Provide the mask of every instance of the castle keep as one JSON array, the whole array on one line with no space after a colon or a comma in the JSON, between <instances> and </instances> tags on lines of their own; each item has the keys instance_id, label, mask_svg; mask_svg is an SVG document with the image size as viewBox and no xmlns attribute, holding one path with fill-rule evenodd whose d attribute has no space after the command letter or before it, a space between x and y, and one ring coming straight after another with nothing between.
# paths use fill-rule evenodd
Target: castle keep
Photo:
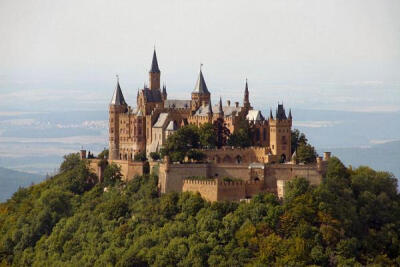
<instances>
[{"instance_id":1,"label":"castle keep","mask_svg":"<svg viewBox=\"0 0 400 267\"><path fill-rule=\"evenodd\" d=\"M136 107L129 106L125 99L118 79L109 107L109 163L115 163L120 166L121 172L126 180L143 173L143 163L134 161L134 156L139 153L145 153L148 157L151 152L159 152L169 136L185 125L194 125L199 126L206 123L214 123L221 120L230 133L234 133L244 121L251 127L254 133L252 137L253 147L243 148L224 147L217 149L207 149L201 150L207 158L201 163L172 163L167 156L160 162L150 162L150 167L158 165L159 189L161 193L189 191L200 192L203 197L211 201L230 200L238 200L250 197L261 192L272 192L282 196L285 182L296 177L304 177L314 184L320 183L330 154L326 153L323 158L319 157L316 164L304 165L299 165L292 161L291 138L292 115L290 111L286 113L283 104L279 104L274 115L271 108L269 117L264 117L260 110L254 109L251 105L249 95L249 88L247 80L244 86L242 103L227 100L224 106L221 97L215 106L211 101L211 92L207 86L201 68L190 99L183 100L169 99L166 85L161 86L161 73L158 63L156 51L154 50L149 76L149 84L138 90L136 100ZM91 168L96 171L101 179L102 169L98 165L98 159L90 160ZM202 177L202 179L193 179L193 177Z\"/></svg>"}]
</instances>

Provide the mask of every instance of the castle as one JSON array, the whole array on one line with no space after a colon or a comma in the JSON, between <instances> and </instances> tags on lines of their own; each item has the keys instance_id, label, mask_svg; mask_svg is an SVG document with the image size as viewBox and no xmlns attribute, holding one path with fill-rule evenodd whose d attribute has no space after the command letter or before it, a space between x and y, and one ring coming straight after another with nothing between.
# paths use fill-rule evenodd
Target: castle
<instances>
[{"instance_id":1,"label":"castle","mask_svg":"<svg viewBox=\"0 0 400 267\"><path fill-rule=\"evenodd\" d=\"M279 161L284 162L291 159L291 137L292 115L290 110L287 117L283 104L279 104L274 118L271 110L268 120L264 118L260 110L253 109L250 103L248 83L246 79L242 106L236 101L233 105L230 100L223 106L221 97L217 105L211 105L211 94L207 86L201 68L194 89L191 93L191 100L168 99L166 86L161 86L160 80L161 76L155 49L149 74L149 85L139 90L137 94L137 108L131 108L125 100L118 80L109 108L109 139L110 159L128 160L133 159L134 155L141 152L149 153L159 151L165 142L166 138L180 127L190 124L199 126L206 123L212 123L221 118L231 133L235 132L240 121L247 120L252 126L255 132L253 143L265 149L265 162Z\"/></svg>"},{"instance_id":2,"label":"castle","mask_svg":"<svg viewBox=\"0 0 400 267\"><path fill-rule=\"evenodd\" d=\"M246 148L223 147L218 149L206 149L202 151L207 158L202 162L192 162L178 163L170 162L168 155L161 161L150 161L150 166L153 171L157 167L159 179L159 189L161 193L189 191L198 192L205 198L211 201L232 200L246 199L260 192L272 192L281 197L284 191L284 183L296 177L304 177L314 184L320 183L328 160L330 156L329 152L324 153L324 158L318 156L316 164L300 165L292 161L291 138L292 115L290 109L287 116L283 105L279 103L274 116L271 109L268 119L264 117L260 110L254 109L250 103L248 81L244 85L243 103L236 102L232 105L229 99L224 106L221 97L216 105L211 104L211 94L208 88L201 68L190 99L186 100L168 99L167 89L165 85L161 86L161 74L156 53L154 49L149 76L149 85L138 90L135 108L130 107L125 100L118 79L109 107L109 155L108 162L117 164L121 168L121 172L126 180L132 179L136 175L143 174L145 163L134 161L134 156L139 153L145 153L148 157L151 152L159 152L169 136L185 125L199 125L221 121L232 134L240 127L240 123L244 121L251 127L254 133L252 137L253 146ZM89 164L101 180L103 168L99 164L99 159L92 159ZM86 152L81 150L81 157L86 158ZM193 177L202 177L202 179L193 179Z\"/></svg>"}]
</instances>

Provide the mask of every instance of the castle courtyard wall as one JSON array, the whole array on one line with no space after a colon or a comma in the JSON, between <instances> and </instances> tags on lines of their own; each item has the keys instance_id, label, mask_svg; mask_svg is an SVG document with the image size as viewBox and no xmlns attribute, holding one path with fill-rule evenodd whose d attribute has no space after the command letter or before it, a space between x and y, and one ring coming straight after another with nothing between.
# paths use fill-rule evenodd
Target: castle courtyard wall
<instances>
[{"instance_id":1,"label":"castle courtyard wall","mask_svg":"<svg viewBox=\"0 0 400 267\"><path fill-rule=\"evenodd\" d=\"M185 192L199 192L203 198L211 202L218 201L218 186L217 181L213 180L195 180L187 179L183 181L182 191Z\"/></svg>"}]
</instances>

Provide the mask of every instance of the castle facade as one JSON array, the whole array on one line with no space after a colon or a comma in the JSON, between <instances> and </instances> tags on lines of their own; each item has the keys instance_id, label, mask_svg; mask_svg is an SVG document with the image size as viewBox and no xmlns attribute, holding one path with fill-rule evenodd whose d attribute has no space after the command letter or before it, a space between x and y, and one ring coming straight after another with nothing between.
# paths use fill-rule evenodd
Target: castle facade
<instances>
[{"instance_id":1,"label":"castle facade","mask_svg":"<svg viewBox=\"0 0 400 267\"><path fill-rule=\"evenodd\" d=\"M191 98L186 100L168 99L167 89L165 85L161 86L161 72L159 68L156 51L154 50L149 76L149 85L137 91L136 107L132 108L126 102L118 80L109 108L109 148L111 160L132 160L135 154L144 152L148 155L152 152L157 152L164 144L168 136L181 127L190 124L199 126L206 123L213 123L217 120L222 120L227 129L232 133L239 127L239 122L246 121L251 125L254 131L253 142L257 147L262 148L262 153L257 152L257 160L263 162L285 162L291 159L291 137L292 115L290 110L287 117L283 104L278 104L274 117L271 110L268 118L264 117L260 110L253 109L250 103L248 83L245 83L242 103L236 102L232 103L229 99L224 106L221 98L215 106L211 102L211 95L201 69L196 83L191 93ZM216 155L215 161L233 161L238 160L233 158L220 158ZM210 151L211 155L216 153Z\"/></svg>"},{"instance_id":2,"label":"castle facade","mask_svg":"<svg viewBox=\"0 0 400 267\"><path fill-rule=\"evenodd\" d=\"M222 105L222 99L214 106L211 102L211 94L207 86L201 68L197 81L191 94L191 99L185 100L168 99L166 86L160 87L161 72L158 65L157 56L154 50L149 77L149 84L138 91L136 108L130 107L125 100L118 80L109 108L109 156L106 164L115 164L119 166L123 179L127 181L150 171L158 175L158 188L160 193L179 192L198 192L208 201L237 201L250 198L256 194L264 192L276 193L280 198L284 195L285 183L297 177L304 177L312 184L320 184L326 169L331 152L325 152L323 157L317 157L316 163L304 165L291 160L291 137L292 115L290 110L287 116L283 105L279 103L274 116L271 109L268 119L264 117L260 110L255 109L250 105L248 82L245 83L243 101L240 105L238 101L233 104L228 100L226 105ZM171 162L167 154L161 161L138 162L133 160L135 154L156 152L163 147L167 138L181 127L191 124L199 126L206 123L222 122L231 134L242 127L244 122L251 126L253 133L252 147L240 148L224 146L213 149L202 149L205 159L200 162ZM101 183L105 166L104 159L92 158L87 160L91 170L97 174ZM86 150L81 150L81 158L86 160Z\"/></svg>"}]
</instances>

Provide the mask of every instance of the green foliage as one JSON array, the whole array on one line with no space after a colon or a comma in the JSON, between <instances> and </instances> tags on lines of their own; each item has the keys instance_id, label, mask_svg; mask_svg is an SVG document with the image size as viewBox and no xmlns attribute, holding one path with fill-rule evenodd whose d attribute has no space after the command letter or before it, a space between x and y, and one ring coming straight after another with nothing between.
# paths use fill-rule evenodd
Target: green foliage
<instances>
[{"instance_id":1,"label":"green foliage","mask_svg":"<svg viewBox=\"0 0 400 267\"><path fill-rule=\"evenodd\" d=\"M95 178L89 173L84 161L65 165L64 171L40 184L18 190L9 201L0 204L0 266L213 266L397 266L400 261L400 196L397 190L397 181L390 173L378 172L366 167L348 169L334 156L328 163L328 171L321 185L312 187L306 179L298 178L287 183L285 196L282 202L274 194L259 194L248 203L221 202L207 203L199 194L187 193L170 193L159 196L157 188L158 180L156 176L150 175L139 176L126 183L120 181L120 173L114 164L108 165L104 172L104 184L90 182ZM108 190L102 190L106 184Z\"/></svg>"},{"instance_id":2,"label":"green foliage","mask_svg":"<svg viewBox=\"0 0 400 267\"><path fill-rule=\"evenodd\" d=\"M187 154L189 160L201 161L207 156L204 153L199 150L193 149L192 149L188 151Z\"/></svg>"},{"instance_id":3,"label":"green foliage","mask_svg":"<svg viewBox=\"0 0 400 267\"><path fill-rule=\"evenodd\" d=\"M60 167L60 172L63 172L74 169L74 168L80 164L80 157L79 153L73 153L66 155L62 158L65 158Z\"/></svg>"},{"instance_id":4,"label":"green foliage","mask_svg":"<svg viewBox=\"0 0 400 267\"><path fill-rule=\"evenodd\" d=\"M238 127L234 129L236 130L229 136L229 138L227 141L227 145L235 147L245 148L253 145L252 139L253 133L247 121L243 120L238 123Z\"/></svg>"},{"instance_id":5,"label":"green foliage","mask_svg":"<svg viewBox=\"0 0 400 267\"><path fill-rule=\"evenodd\" d=\"M308 140L305 135L305 134L300 132L298 129L293 129L291 133L291 150L292 152L296 151L298 146L301 144L305 145L308 144Z\"/></svg>"},{"instance_id":6,"label":"green foliage","mask_svg":"<svg viewBox=\"0 0 400 267\"><path fill-rule=\"evenodd\" d=\"M155 161L159 160L161 157L160 153L156 152L151 152L150 155L151 158Z\"/></svg>"},{"instance_id":7,"label":"green foliage","mask_svg":"<svg viewBox=\"0 0 400 267\"><path fill-rule=\"evenodd\" d=\"M216 133L214 129L214 126L210 123L205 123L199 127L199 134L200 146L203 148L213 148L216 146L216 142L217 138L216 137Z\"/></svg>"},{"instance_id":8,"label":"green foliage","mask_svg":"<svg viewBox=\"0 0 400 267\"><path fill-rule=\"evenodd\" d=\"M302 143L298 145L296 153L296 161L304 163L312 163L316 162L316 157L318 156L316 152L314 147L309 144L302 144Z\"/></svg>"},{"instance_id":9,"label":"green foliage","mask_svg":"<svg viewBox=\"0 0 400 267\"><path fill-rule=\"evenodd\" d=\"M140 153L136 153L134 156L134 161L140 162L141 161L143 162L147 160L146 153L144 152L138 152Z\"/></svg>"},{"instance_id":10,"label":"green foliage","mask_svg":"<svg viewBox=\"0 0 400 267\"><path fill-rule=\"evenodd\" d=\"M104 170L103 177L103 184L106 186L111 185L115 185L116 183L121 181L122 177L119 166L118 166L114 163L111 164L106 166Z\"/></svg>"},{"instance_id":11,"label":"green foliage","mask_svg":"<svg viewBox=\"0 0 400 267\"><path fill-rule=\"evenodd\" d=\"M108 149L104 149L101 153L98 154L98 158L101 159L108 159L109 157L109 151Z\"/></svg>"}]
</instances>

